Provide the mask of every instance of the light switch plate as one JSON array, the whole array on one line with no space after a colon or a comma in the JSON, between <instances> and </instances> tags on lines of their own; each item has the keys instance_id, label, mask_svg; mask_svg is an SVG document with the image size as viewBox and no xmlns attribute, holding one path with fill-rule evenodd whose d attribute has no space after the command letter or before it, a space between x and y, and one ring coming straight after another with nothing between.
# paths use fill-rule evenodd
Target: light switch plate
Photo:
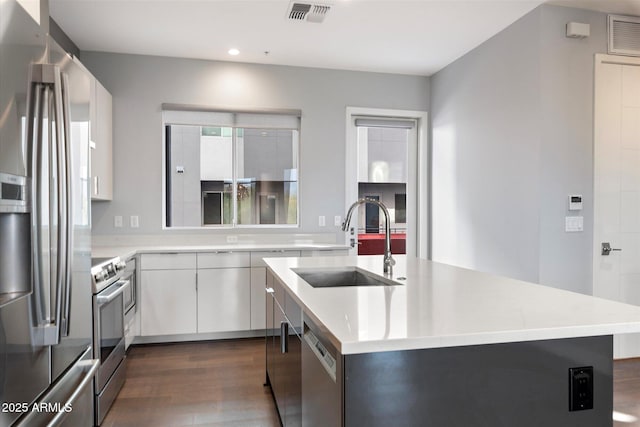
<instances>
[{"instance_id":1,"label":"light switch plate","mask_svg":"<svg viewBox=\"0 0 640 427\"><path fill-rule=\"evenodd\" d=\"M114 227L117 228L122 228L123 226L123 218L121 215L118 215L114 216Z\"/></svg>"},{"instance_id":2,"label":"light switch plate","mask_svg":"<svg viewBox=\"0 0 640 427\"><path fill-rule=\"evenodd\" d=\"M130 224L131 228L138 228L139 226L139 217L136 215L130 217Z\"/></svg>"},{"instance_id":3,"label":"light switch plate","mask_svg":"<svg viewBox=\"0 0 640 427\"><path fill-rule=\"evenodd\" d=\"M319 216L318 226L319 225L321 227L325 227L326 225L325 216Z\"/></svg>"},{"instance_id":4,"label":"light switch plate","mask_svg":"<svg viewBox=\"0 0 640 427\"><path fill-rule=\"evenodd\" d=\"M580 216L566 216L565 219L565 232L580 232L584 231L584 217Z\"/></svg>"},{"instance_id":5,"label":"light switch plate","mask_svg":"<svg viewBox=\"0 0 640 427\"><path fill-rule=\"evenodd\" d=\"M335 216L334 217L334 226L339 227L341 227L342 223L342 221L341 216L337 215Z\"/></svg>"}]
</instances>

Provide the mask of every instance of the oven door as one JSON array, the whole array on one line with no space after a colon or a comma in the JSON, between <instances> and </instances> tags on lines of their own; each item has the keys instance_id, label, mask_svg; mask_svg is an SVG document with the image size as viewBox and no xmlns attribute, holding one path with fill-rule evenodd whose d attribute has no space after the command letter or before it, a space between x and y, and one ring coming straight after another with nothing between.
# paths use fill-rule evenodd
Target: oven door
<instances>
[{"instance_id":1,"label":"oven door","mask_svg":"<svg viewBox=\"0 0 640 427\"><path fill-rule=\"evenodd\" d=\"M95 330L94 331L95 337L94 341L97 353L94 357L100 359L100 367L96 384L96 393L100 392L125 356L124 339L124 294L130 286L130 281L124 280L115 283L105 289L94 297L95 302L94 319Z\"/></svg>"}]
</instances>

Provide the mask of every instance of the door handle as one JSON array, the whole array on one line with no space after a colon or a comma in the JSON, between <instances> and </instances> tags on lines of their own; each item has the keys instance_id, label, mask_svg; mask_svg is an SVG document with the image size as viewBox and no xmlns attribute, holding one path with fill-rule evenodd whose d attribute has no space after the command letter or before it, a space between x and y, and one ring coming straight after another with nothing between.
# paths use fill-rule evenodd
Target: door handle
<instances>
[{"instance_id":1,"label":"door handle","mask_svg":"<svg viewBox=\"0 0 640 427\"><path fill-rule=\"evenodd\" d=\"M612 248L609 242L603 242L602 245L601 255L605 256L609 256L611 251L622 251L622 249L620 248Z\"/></svg>"},{"instance_id":2,"label":"door handle","mask_svg":"<svg viewBox=\"0 0 640 427\"><path fill-rule=\"evenodd\" d=\"M284 353L283 354L288 352L288 341L289 335L288 326L288 322L284 321L282 321L280 327L281 325L281 353Z\"/></svg>"},{"instance_id":3,"label":"door handle","mask_svg":"<svg viewBox=\"0 0 640 427\"><path fill-rule=\"evenodd\" d=\"M118 286L112 291L106 295L97 295L96 300L99 307L110 302L114 300L118 296L126 291L130 285L130 280L124 280L119 282L111 286Z\"/></svg>"}]
</instances>

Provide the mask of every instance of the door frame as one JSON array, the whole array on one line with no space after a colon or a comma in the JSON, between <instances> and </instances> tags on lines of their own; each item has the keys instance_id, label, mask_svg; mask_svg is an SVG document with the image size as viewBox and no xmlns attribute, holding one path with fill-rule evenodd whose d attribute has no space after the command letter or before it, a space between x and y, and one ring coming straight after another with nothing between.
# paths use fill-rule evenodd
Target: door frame
<instances>
[{"instance_id":1,"label":"door frame","mask_svg":"<svg viewBox=\"0 0 640 427\"><path fill-rule=\"evenodd\" d=\"M602 131L606 121L603 100L606 81L605 66L610 65L640 67L640 58L615 55L596 54L594 64L593 141L593 213L592 268L592 295L603 298L611 299L625 303L629 303L627 299L621 276L622 271L621 256L617 253L610 254L610 259L603 260L601 253L601 242L609 241L615 247L625 250L622 235L621 224L618 223L615 232L607 232L605 225L601 219L602 209L607 206L607 201L603 200L600 189L600 181L608 175L600 172L602 166L598 159L604 158L602 154L606 149L606 134ZM636 357L640 356L640 334L616 334L614 338L614 359ZM621 164L609 168L622 170ZM610 281L604 277L608 274L613 276ZM604 270L602 264L608 262L609 264ZM620 186L618 193L623 192ZM621 216L619 211L618 216L619 222Z\"/></svg>"},{"instance_id":2,"label":"door frame","mask_svg":"<svg viewBox=\"0 0 640 427\"><path fill-rule=\"evenodd\" d=\"M355 116L364 116L382 118L407 119L416 121L415 136L415 141L409 141L409 158L415 156L416 162L408 162L408 172L407 194L413 194L414 201L408 202L412 199L407 197L407 254L430 260L431 255L429 221L429 210L430 190L428 177L430 173L428 143L428 113L424 111L356 107L348 106L346 110L345 177L345 211L358 197L357 154L357 129L355 125ZM411 175L416 177L415 186L411 181ZM415 215L408 216L413 211Z\"/></svg>"},{"instance_id":3,"label":"door frame","mask_svg":"<svg viewBox=\"0 0 640 427\"><path fill-rule=\"evenodd\" d=\"M603 54L596 54L594 61L594 93L593 138L594 142L593 149L593 201L594 223L592 246L592 295L597 296L603 296L603 290L599 288L598 279L598 270L600 263L601 256L600 249L602 238L597 226L598 207L597 190L597 169L596 165L597 161L596 155L598 146L604 143L600 138L600 124L599 120L600 108L598 101L599 85L603 72L604 65L621 65L640 66L640 58L627 56Z\"/></svg>"}]
</instances>

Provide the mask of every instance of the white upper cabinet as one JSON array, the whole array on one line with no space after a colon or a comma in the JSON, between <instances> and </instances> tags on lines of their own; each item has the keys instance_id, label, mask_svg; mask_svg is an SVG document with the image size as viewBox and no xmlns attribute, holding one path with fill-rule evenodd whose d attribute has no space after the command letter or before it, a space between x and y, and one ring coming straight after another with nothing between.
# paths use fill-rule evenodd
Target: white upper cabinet
<instances>
[{"instance_id":1,"label":"white upper cabinet","mask_svg":"<svg viewBox=\"0 0 640 427\"><path fill-rule=\"evenodd\" d=\"M91 151L91 200L112 200L113 196L113 166L112 143L112 96L97 79L93 78L92 85L90 118L91 124L90 129Z\"/></svg>"}]
</instances>

